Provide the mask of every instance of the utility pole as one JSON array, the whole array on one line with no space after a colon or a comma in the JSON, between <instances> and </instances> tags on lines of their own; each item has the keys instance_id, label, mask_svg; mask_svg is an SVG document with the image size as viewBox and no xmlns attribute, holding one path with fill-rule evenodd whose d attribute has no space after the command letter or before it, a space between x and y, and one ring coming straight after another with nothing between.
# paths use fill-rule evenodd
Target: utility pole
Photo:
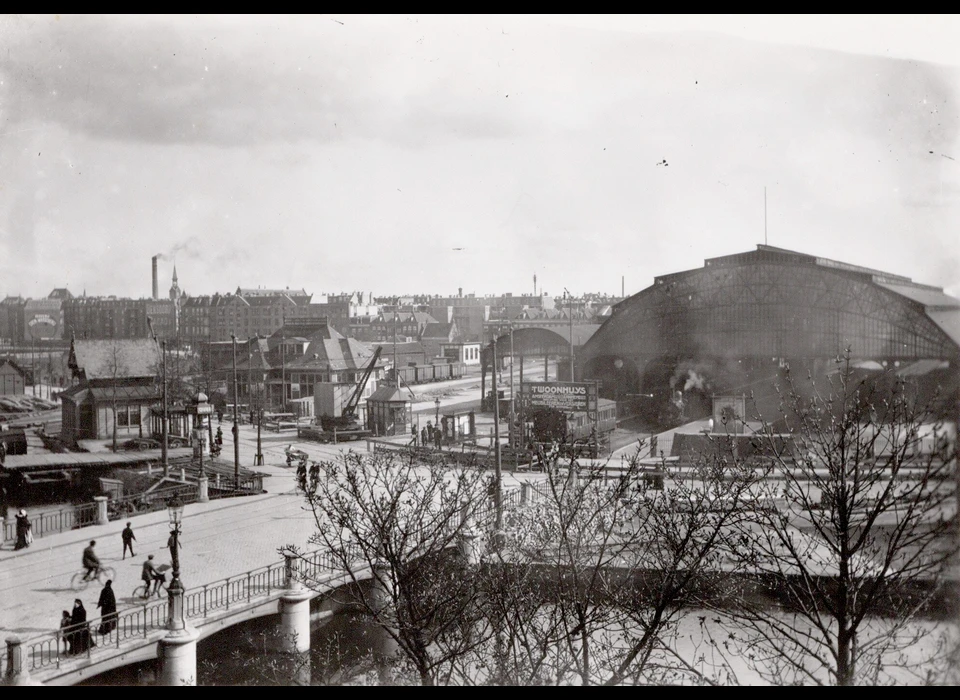
<instances>
[{"instance_id":1,"label":"utility pole","mask_svg":"<svg viewBox=\"0 0 960 700\"><path fill-rule=\"evenodd\" d=\"M280 411L285 412L286 405L285 386L285 310L284 308L281 332L281 342L280 346L281 360L281 400Z\"/></svg>"},{"instance_id":2,"label":"utility pole","mask_svg":"<svg viewBox=\"0 0 960 700\"><path fill-rule=\"evenodd\" d=\"M233 383L233 393L234 397L233 406L233 423L232 430L234 446L234 465L235 487L238 491L240 487L239 464L239 446L238 437L239 433L238 422L237 369L236 362L236 335L231 333L232 343Z\"/></svg>"},{"instance_id":3,"label":"utility pole","mask_svg":"<svg viewBox=\"0 0 960 700\"><path fill-rule=\"evenodd\" d=\"M398 391L400 387L399 376L399 370L397 362L397 353L398 331L399 318L398 314L399 304L399 298L397 298L395 303L394 322L393 360L394 370L394 384ZM439 425L437 425L435 429L439 429Z\"/></svg>"},{"instance_id":4,"label":"utility pole","mask_svg":"<svg viewBox=\"0 0 960 700\"><path fill-rule=\"evenodd\" d=\"M166 358L166 342L164 339L161 343L162 394L162 437L161 450L163 474L165 478L169 476L168 445L168 414L167 391Z\"/></svg>"},{"instance_id":5,"label":"utility pole","mask_svg":"<svg viewBox=\"0 0 960 700\"><path fill-rule=\"evenodd\" d=\"M569 350L570 354L569 359L570 373L570 377L569 381L573 382L575 380L574 375L573 325L573 301L572 294L564 287L564 291L568 298L569 333L569 340L570 346Z\"/></svg>"},{"instance_id":6,"label":"utility pole","mask_svg":"<svg viewBox=\"0 0 960 700\"><path fill-rule=\"evenodd\" d=\"M499 420L499 398L497 384L497 365L496 336L491 343L493 363L492 382L494 409L494 446L495 468L494 491L495 523L495 542L499 542L502 526L502 496L501 489L502 471L500 437Z\"/></svg>"}]
</instances>

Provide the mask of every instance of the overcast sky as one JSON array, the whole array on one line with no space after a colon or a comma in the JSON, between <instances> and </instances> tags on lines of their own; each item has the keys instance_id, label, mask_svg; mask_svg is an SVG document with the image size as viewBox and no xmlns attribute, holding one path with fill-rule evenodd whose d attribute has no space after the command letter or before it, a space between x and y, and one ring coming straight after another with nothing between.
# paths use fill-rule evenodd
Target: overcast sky
<instances>
[{"instance_id":1,"label":"overcast sky","mask_svg":"<svg viewBox=\"0 0 960 700\"><path fill-rule=\"evenodd\" d=\"M537 291L636 293L660 275L701 266L705 258L751 250L764 241L764 187L768 244L901 274L960 295L960 63L957 16L540 16L5 16L0 17L0 293L42 297L56 286L91 295L149 296L151 256L160 253L161 290L166 291L175 259L181 287L191 294L233 291L237 286L302 287L312 293L366 290L378 294L530 293Z\"/></svg>"}]
</instances>

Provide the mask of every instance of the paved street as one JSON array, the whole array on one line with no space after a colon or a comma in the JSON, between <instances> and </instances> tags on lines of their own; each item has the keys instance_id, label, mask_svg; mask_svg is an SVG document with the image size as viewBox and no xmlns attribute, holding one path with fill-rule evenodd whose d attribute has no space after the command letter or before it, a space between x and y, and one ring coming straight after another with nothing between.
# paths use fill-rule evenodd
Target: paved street
<instances>
[{"instance_id":1,"label":"paved street","mask_svg":"<svg viewBox=\"0 0 960 700\"><path fill-rule=\"evenodd\" d=\"M312 442L297 442L295 432L261 434L266 466L255 468L266 474L264 485L267 494L187 505L182 526L181 577L188 589L280 561L279 547L289 544L311 549L308 541L313 529L312 515L294 488L294 470L286 468L283 449L291 443L309 453L313 460L336 456L343 449L365 450L365 442L322 445ZM75 596L81 598L91 619L98 616L96 605L101 587L95 582L79 595L70 588L71 577L81 569L81 553L90 539L97 540L96 551L104 564L117 570L113 585L121 609L138 603L130 596L140 581L140 568L147 554L153 553L158 564L170 564L170 553L165 547L169 531L167 512L163 511L132 517L136 557L122 560L121 533L125 520L38 538L28 550L0 550L0 637L16 633L25 639L57 629L61 610L71 610ZM256 428L246 425L240 427L240 464L251 469L256 451ZM232 443L226 420L224 456L232 456ZM516 485L518 480L507 475L505 485Z\"/></svg>"}]
</instances>

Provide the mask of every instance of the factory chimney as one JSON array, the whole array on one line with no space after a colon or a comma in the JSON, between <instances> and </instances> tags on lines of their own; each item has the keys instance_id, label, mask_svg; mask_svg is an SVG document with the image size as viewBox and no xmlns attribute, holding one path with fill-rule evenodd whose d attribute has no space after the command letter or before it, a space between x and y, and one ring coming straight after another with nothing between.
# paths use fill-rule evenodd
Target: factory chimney
<instances>
[{"instance_id":1,"label":"factory chimney","mask_svg":"<svg viewBox=\"0 0 960 700\"><path fill-rule=\"evenodd\" d=\"M152 299L155 300L159 299L158 273L157 260L159 255L152 256Z\"/></svg>"}]
</instances>

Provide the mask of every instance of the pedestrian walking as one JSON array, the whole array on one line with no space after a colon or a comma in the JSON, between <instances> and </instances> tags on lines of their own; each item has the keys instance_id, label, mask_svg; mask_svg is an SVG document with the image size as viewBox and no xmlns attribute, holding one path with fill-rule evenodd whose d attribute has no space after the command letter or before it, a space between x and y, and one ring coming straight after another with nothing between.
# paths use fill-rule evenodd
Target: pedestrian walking
<instances>
[{"instance_id":1,"label":"pedestrian walking","mask_svg":"<svg viewBox=\"0 0 960 700\"><path fill-rule=\"evenodd\" d=\"M72 642L72 654L80 654L85 652L91 647L91 640L85 607L80 599L75 599L73 610L71 616L71 623L70 630Z\"/></svg>"},{"instance_id":2,"label":"pedestrian walking","mask_svg":"<svg viewBox=\"0 0 960 700\"><path fill-rule=\"evenodd\" d=\"M216 433L215 441L218 446L222 447L223 441L223 435L221 427L218 426Z\"/></svg>"},{"instance_id":3,"label":"pedestrian walking","mask_svg":"<svg viewBox=\"0 0 960 700\"><path fill-rule=\"evenodd\" d=\"M117 626L117 606L115 594L112 588L112 580L108 580L101 591L97 606L99 608L102 620L97 632L102 636L107 635Z\"/></svg>"},{"instance_id":4,"label":"pedestrian walking","mask_svg":"<svg viewBox=\"0 0 960 700\"><path fill-rule=\"evenodd\" d=\"M435 446L438 451L442 448L442 431L438 428L434 428L434 436Z\"/></svg>"},{"instance_id":5,"label":"pedestrian walking","mask_svg":"<svg viewBox=\"0 0 960 700\"><path fill-rule=\"evenodd\" d=\"M417 439L418 435L417 430L415 425L411 425L411 445L415 447L417 446Z\"/></svg>"},{"instance_id":6,"label":"pedestrian walking","mask_svg":"<svg viewBox=\"0 0 960 700\"><path fill-rule=\"evenodd\" d=\"M311 465L309 474L310 478L310 493L316 493L319 481L320 465L318 462L313 462Z\"/></svg>"},{"instance_id":7,"label":"pedestrian walking","mask_svg":"<svg viewBox=\"0 0 960 700\"><path fill-rule=\"evenodd\" d=\"M125 559L128 548L132 557L135 557L132 544L136 539L130 522L127 522L125 527L121 534L123 545L123 555L122 559Z\"/></svg>"},{"instance_id":8,"label":"pedestrian walking","mask_svg":"<svg viewBox=\"0 0 960 700\"><path fill-rule=\"evenodd\" d=\"M429 447L426 428L422 428L420 432L421 432L421 445L424 447Z\"/></svg>"},{"instance_id":9,"label":"pedestrian walking","mask_svg":"<svg viewBox=\"0 0 960 700\"><path fill-rule=\"evenodd\" d=\"M72 633L70 629L72 624L70 611L63 609L59 628L60 630L60 637L64 646L64 654L72 654Z\"/></svg>"},{"instance_id":10,"label":"pedestrian walking","mask_svg":"<svg viewBox=\"0 0 960 700\"><path fill-rule=\"evenodd\" d=\"M26 511L21 508L16 516L16 538L15 549L17 550L25 548L29 546L33 539L32 530L32 526Z\"/></svg>"}]
</instances>

